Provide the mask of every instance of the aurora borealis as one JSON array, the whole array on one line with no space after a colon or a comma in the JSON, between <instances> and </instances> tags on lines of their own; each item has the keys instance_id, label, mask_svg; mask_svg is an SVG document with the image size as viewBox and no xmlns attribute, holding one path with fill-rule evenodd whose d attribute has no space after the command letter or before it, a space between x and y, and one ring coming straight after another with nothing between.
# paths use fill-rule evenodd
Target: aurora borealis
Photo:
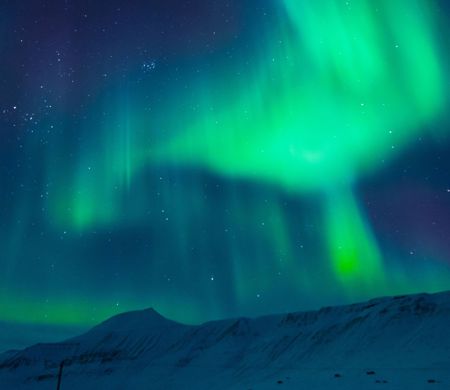
<instances>
[{"instance_id":1,"label":"aurora borealis","mask_svg":"<svg viewBox=\"0 0 450 390\"><path fill-rule=\"evenodd\" d=\"M328 0L136 1L89 2L59 1L6 2L0 6L2 68L0 168L0 327L20 345L47 337L72 333L122 311L150 307L175 320L191 323L240 315L249 316L352 302L383 295L450 289L449 54L448 26L450 9L444 0Z\"/></svg>"}]
</instances>

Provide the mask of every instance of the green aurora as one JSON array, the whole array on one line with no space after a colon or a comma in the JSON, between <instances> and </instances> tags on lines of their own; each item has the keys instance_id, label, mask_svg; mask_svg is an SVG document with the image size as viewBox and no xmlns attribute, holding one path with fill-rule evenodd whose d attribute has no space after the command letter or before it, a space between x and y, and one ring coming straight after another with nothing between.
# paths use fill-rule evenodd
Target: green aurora
<instances>
[{"instance_id":1,"label":"green aurora","mask_svg":"<svg viewBox=\"0 0 450 390\"><path fill-rule=\"evenodd\" d=\"M285 309L293 309L318 294L322 297L310 305L358 300L379 295L419 291L434 291L450 287L450 269L443 262L445 255L430 254L432 264L417 264L413 271L384 251L357 189L360 181L381 173L424 137L438 141L447 135L444 116L448 103L448 48L437 32L445 22L434 1L420 0L343 1L339 0L285 0L272 3L270 18L263 15L247 23L247 35L234 54L224 42L215 52L186 56L181 66L174 59L169 68L185 69L163 87L162 81L131 83L143 70L139 68L129 72L125 80L121 75L113 76L84 102L73 124L51 135L52 150L40 155L44 183L52 183L47 195L36 206L26 194L14 201L14 219L24 222L4 230L4 288L0 293L1 320L11 322L86 326L119 311L151 306L168 316L188 323L231 315L264 313L264 305L253 309L262 296L274 296L267 309L274 311L284 295L299 299ZM97 262L96 241L85 237L139 227L138 237L152 233L155 247L160 239L173 248L134 252L132 279L105 283ZM28 249L51 264L62 258L87 258L67 261L56 285L43 289L15 284L16 260L28 255L23 245L33 208L45 210L46 216L40 224L48 237L63 237L64 243L49 244L35 239ZM63 108L41 120L40 127L69 121ZM210 286L221 278L209 262L215 255L227 275L219 289ZM227 187L227 196L212 197L212 182ZM286 210L286 199L299 199L307 205ZM309 252L297 247L297 241L310 241L318 246ZM216 224L225 226L226 238L219 238L210 228ZM27 140L26 151L38 150L38 137ZM178 281L177 289L167 288L159 279ZM143 109L146 96L153 104L151 109ZM275 275L284 275L283 283L275 282ZM247 193L257 193L250 202ZM315 221L312 228L304 221Z\"/></svg>"}]
</instances>

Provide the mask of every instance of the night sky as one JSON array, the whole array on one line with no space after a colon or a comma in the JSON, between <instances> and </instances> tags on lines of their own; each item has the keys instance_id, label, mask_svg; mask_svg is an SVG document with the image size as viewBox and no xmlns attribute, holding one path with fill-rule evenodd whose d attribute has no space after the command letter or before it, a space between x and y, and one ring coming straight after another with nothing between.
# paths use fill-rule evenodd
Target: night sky
<instances>
[{"instance_id":1,"label":"night sky","mask_svg":"<svg viewBox=\"0 0 450 390\"><path fill-rule=\"evenodd\" d=\"M174 320L190 323L241 315L251 316L348 303L383 295L450 290L450 33L450 6L443 0L196 0L22 1L2 0L0 10L0 350L72 335L118 312L149 307Z\"/></svg>"}]
</instances>

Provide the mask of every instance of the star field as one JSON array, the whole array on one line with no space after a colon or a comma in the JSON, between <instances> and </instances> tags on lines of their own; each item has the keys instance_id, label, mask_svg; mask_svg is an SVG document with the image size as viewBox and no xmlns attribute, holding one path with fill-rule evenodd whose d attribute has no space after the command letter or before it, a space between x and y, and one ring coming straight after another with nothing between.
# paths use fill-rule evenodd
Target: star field
<instances>
[{"instance_id":1,"label":"star field","mask_svg":"<svg viewBox=\"0 0 450 390\"><path fill-rule=\"evenodd\" d=\"M0 96L0 326L4 331L0 349L70 335L118 312L151 306L171 319L190 323L241 315L250 316L352 302L383 295L441 291L450 288L449 52L448 25L450 9L444 0L353 1L325 0L312 3L301 0L190 1L164 0L127 2L53 1L44 0L27 2L5 1L0 6L1 58Z\"/></svg>"}]
</instances>

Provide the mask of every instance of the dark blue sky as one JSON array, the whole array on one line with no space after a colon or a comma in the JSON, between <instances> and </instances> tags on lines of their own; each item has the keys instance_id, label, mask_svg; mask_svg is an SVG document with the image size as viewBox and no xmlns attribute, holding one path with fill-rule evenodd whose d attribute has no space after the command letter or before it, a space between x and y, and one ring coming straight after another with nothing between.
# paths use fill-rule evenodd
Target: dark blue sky
<instances>
[{"instance_id":1,"label":"dark blue sky","mask_svg":"<svg viewBox=\"0 0 450 390\"><path fill-rule=\"evenodd\" d=\"M77 332L115 313L150 306L172 319L192 323L232 316L266 314L355 301L382 295L450 289L450 154L448 104L449 66L448 7L444 1L429 1L430 14L422 13L423 0L414 0L415 8L400 0L395 12L399 24L409 12L431 32L424 44L434 48L441 82L435 105L425 119L416 120L420 107L401 89L387 89L387 100L395 93L410 121L398 114L404 135L395 142L395 151L385 156L383 150L371 149L370 169L358 169L343 195L329 201L326 194L342 191L341 186L310 190L286 188L257 170L252 175L238 171L250 162L238 137L235 145L219 132L211 121L226 117L235 120L237 131L243 123L254 123L248 134L248 146L258 145L278 119L264 113L283 112L279 105L293 104L300 119L304 119L292 92L277 87L288 83L292 74L314 75L319 68L302 44L322 45L321 36L295 34L308 23L321 32L325 27L311 25L313 20L323 20L325 26L339 25L340 17L332 13L316 19L289 7L290 1L189 1L167 0L141 1L3 1L0 7L0 136L0 334L0 350L40 340L60 338ZM325 61L320 73L333 76L332 81L314 81L317 96L331 88L335 101L347 87L333 67ZM178 146L176 158L153 158L152 150L173 137L193 145ZM392 33L371 6L361 15L375 21L374 31L384 43ZM209 136L218 157L191 162ZM294 48L299 48L292 61L294 71L269 66ZM266 108L249 120L244 108L260 98ZM384 69L385 73L407 74L412 65L404 58L400 69ZM359 34L358 23L342 28L341 34ZM336 179L324 170L320 186ZM388 16L395 13L383 1L379 7ZM351 8L341 21L357 20ZM332 216L342 215L342 226L336 228ZM327 0L324 5L344 6L342 1ZM336 254L342 240L347 257ZM377 129L369 118L365 132ZM316 123L331 123L327 118L318 116ZM401 83L414 87L414 77ZM278 152L274 167L285 157ZM357 64L360 59L354 53L349 58ZM320 7L312 5L311 12L321 13ZM370 133L364 142L377 142ZM413 49L418 43L403 39ZM207 123L202 134L197 123ZM325 47L322 58L332 57ZM296 90L307 89L302 80ZM275 177L287 174L275 169ZM339 41L332 50L340 52ZM226 168L237 169L234 176ZM373 49L368 41L362 47Z\"/></svg>"}]
</instances>

